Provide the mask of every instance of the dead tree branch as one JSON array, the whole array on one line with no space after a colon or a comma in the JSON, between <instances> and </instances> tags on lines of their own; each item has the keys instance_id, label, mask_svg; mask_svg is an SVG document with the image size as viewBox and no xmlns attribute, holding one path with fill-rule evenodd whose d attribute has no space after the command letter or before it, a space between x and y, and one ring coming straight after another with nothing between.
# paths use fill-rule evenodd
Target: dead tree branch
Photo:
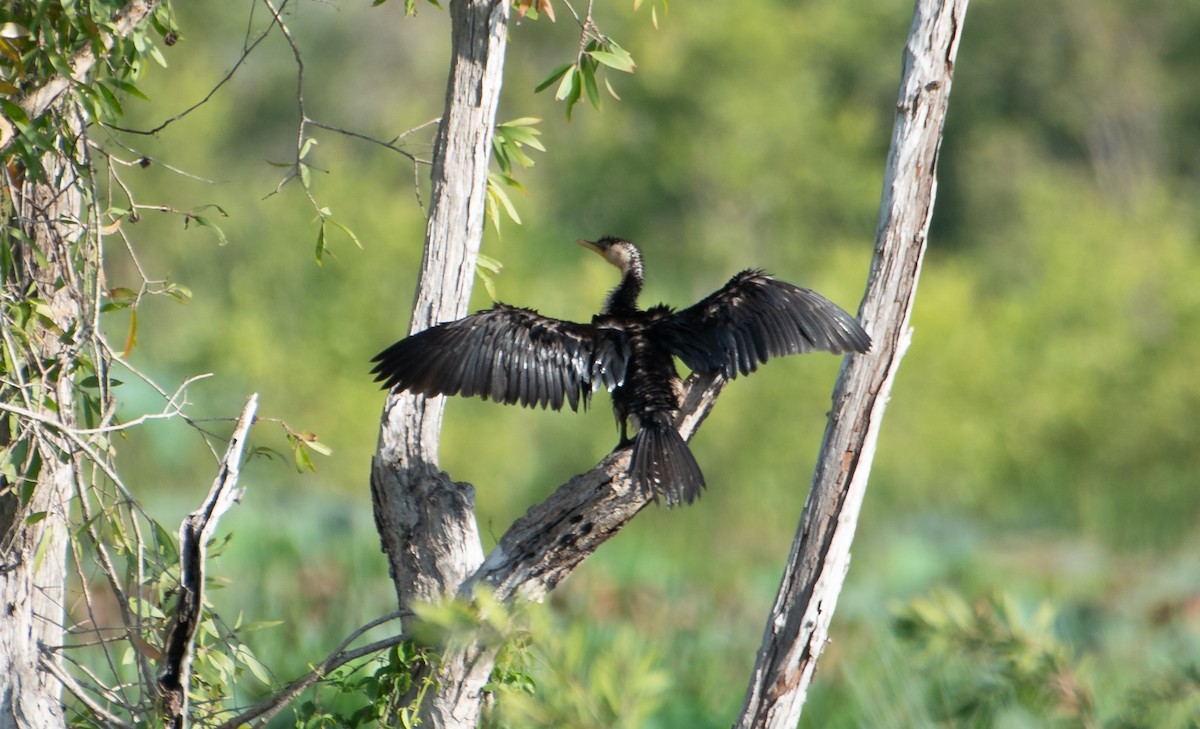
<instances>
[{"instance_id":1,"label":"dead tree branch","mask_svg":"<svg viewBox=\"0 0 1200 729\"><path fill-rule=\"evenodd\" d=\"M258 399L255 393L248 400L238 420L216 477L208 495L200 508L188 515L181 524L179 533L181 570L181 582L176 611L167 634L158 684L162 693L164 723L174 729L184 729L187 725L188 693L195 634L202 617L207 544L221 517L237 500L239 493L237 486L241 459L248 431L254 421Z\"/></svg>"},{"instance_id":2,"label":"dead tree branch","mask_svg":"<svg viewBox=\"0 0 1200 729\"><path fill-rule=\"evenodd\" d=\"M487 584L501 600L509 600L516 596L537 601L573 572L576 567L625 525L650 502L650 497L632 487L627 477L630 449L621 449L610 454L589 472L575 477L561 487L546 501L533 507L510 527L481 566L463 586L460 595L469 596L476 584ZM685 385L684 404L676 423L684 439L690 439L708 415L726 381L719 374L691 375Z\"/></svg>"},{"instance_id":3,"label":"dead tree branch","mask_svg":"<svg viewBox=\"0 0 1200 729\"><path fill-rule=\"evenodd\" d=\"M902 79L886 172L873 260L860 317L875 342L871 356L850 358L842 369L813 480L783 580L767 624L738 727L744 729L796 727L819 658L827 640L829 626L849 564L851 546L884 411L897 370L912 335L908 325L923 257L936 189L935 173L954 66L967 0L918 0L903 61Z\"/></svg>"}]
</instances>

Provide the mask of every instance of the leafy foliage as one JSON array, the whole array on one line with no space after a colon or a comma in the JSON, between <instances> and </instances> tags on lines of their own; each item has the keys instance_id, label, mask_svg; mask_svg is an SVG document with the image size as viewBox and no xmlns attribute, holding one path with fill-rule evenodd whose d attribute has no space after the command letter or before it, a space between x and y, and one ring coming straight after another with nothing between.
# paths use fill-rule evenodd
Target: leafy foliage
<instances>
[{"instance_id":1,"label":"leafy foliage","mask_svg":"<svg viewBox=\"0 0 1200 729\"><path fill-rule=\"evenodd\" d=\"M592 729L620 726L633 727L646 726L667 700L671 680L662 666L662 655L631 627L595 626L584 623L562 624L542 615L523 648L527 653L522 671L514 672L498 660L499 692L496 710L485 725L497 729L510 727Z\"/></svg>"},{"instance_id":2,"label":"leafy foliage","mask_svg":"<svg viewBox=\"0 0 1200 729\"><path fill-rule=\"evenodd\" d=\"M1081 654L1076 644L1063 634L1064 617L1060 609L1047 601L1028 609L1010 595L999 591L969 602L960 593L942 587L894 608L893 629L902 642L917 651L915 665L926 674L924 701L941 725L959 727L989 727L1011 722L1041 726L1088 727L1112 726L1127 729L1146 727L1194 728L1200 699L1197 667L1189 663L1154 678L1135 680L1119 699L1102 696L1102 680L1096 659Z\"/></svg>"},{"instance_id":3,"label":"leafy foliage","mask_svg":"<svg viewBox=\"0 0 1200 729\"><path fill-rule=\"evenodd\" d=\"M360 727L387 726L414 727L420 723L416 713L433 680L427 676L431 658L427 649L412 641L407 641L390 648L385 655L343 666L324 679L312 698L298 704L294 711L297 729L356 729ZM413 677L422 673L426 675L414 692ZM411 702L402 704L403 698L415 693Z\"/></svg>"},{"instance_id":4,"label":"leafy foliage","mask_svg":"<svg viewBox=\"0 0 1200 729\"><path fill-rule=\"evenodd\" d=\"M486 203L488 217L492 222L497 234L500 235L501 209L516 225L521 223L520 217L504 189L509 187L526 192L514 175L514 164L522 168L532 167L536 162L524 151L525 147L544 152L545 148L539 139L540 131L534 127L541 119L526 117L497 124L493 136L493 156L500 173L489 172ZM484 277L484 281L491 293L490 278Z\"/></svg>"},{"instance_id":5,"label":"leafy foliage","mask_svg":"<svg viewBox=\"0 0 1200 729\"><path fill-rule=\"evenodd\" d=\"M896 609L895 631L917 647L921 669L935 672L929 688L935 692L934 701L942 707L942 720L953 726L994 726L1004 714L1018 707L1032 715L1061 726L1095 726L1094 703L1088 690L1081 686L1070 648L1055 634L1056 611L1048 602L1023 612L1012 598L1000 593L970 605L956 593L941 590Z\"/></svg>"},{"instance_id":6,"label":"leafy foliage","mask_svg":"<svg viewBox=\"0 0 1200 729\"><path fill-rule=\"evenodd\" d=\"M578 57L573 61L557 68L537 85L535 93L556 85L555 100L565 101L566 117L570 121L574 107L585 96L595 109L601 109L601 99L597 76L602 67L632 73L636 65L630 54L609 38L598 36L587 41ZM604 87L613 98L619 97L606 78Z\"/></svg>"}]
</instances>

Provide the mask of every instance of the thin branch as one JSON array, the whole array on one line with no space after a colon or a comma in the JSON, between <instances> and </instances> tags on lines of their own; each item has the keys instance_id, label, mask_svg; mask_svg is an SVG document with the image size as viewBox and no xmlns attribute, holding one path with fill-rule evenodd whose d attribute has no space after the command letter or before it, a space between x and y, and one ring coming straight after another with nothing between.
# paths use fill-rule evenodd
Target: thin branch
<instances>
[{"instance_id":1,"label":"thin branch","mask_svg":"<svg viewBox=\"0 0 1200 729\"><path fill-rule=\"evenodd\" d=\"M104 646L102 653L112 675L120 675L107 646L119 636L127 638L132 637L132 623L135 619L131 612L127 597L112 569L111 561L106 559L101 567L113 593L122 615L123 627L110 631L115 634L109 637L103 635L104 629L100 628L91 589L83 568L84 564L80 551L79 540L73 538L69 544L78 578L82 601L90 621L98 638L97 644ZM81 513L88 527L88 532L94 542L98 535L95 530L86 496L77 488L76 497L81 505ZM152 677L144 660L139 657L138 666L144 682ZM77 634L77 629L68 629L67 633L73 635ZM75 642L71 647L81 645Z\"/></svg>"},{"instance_id":2,"label":"thin branch","mask_svg":"<svg viewBox=\"0 0 1200 729\"><path fill-rule=\"evenodd\" d=\"M124 729L129 725L103 707L100 703L91 698L81 685L47 652L43 651L39 662L39 666L58 680L70 694L94 715L91 719L100 721L105 725Z\"/></svg>"},{"instance_id":3,"label":"thin branch","mask_svg":"<svg viewBox=\"0 0 1200 729\"><path fill-rule=\"evenodd\" d=\"M147 136L157 134L172 124L183 119L210 101L223 86L230 81L240 68L247 60L252 52L270 35L274 27L274 23L270 23L266 29L251 42L243 45L242 53L225 75L198 101L152 128L141 130L121 127L117 125L106 125L107 128L127 133ZM287 5L288 0L283 0L280 5L280 11Z\"/></svg>"},{"instance_id":4,"label":"thin branch","mask_svg":"<svg viewBox=\"0 0 1200 729\"><path fill-rule=\"evenodd\" d=\"M78 437L89 435L101 435L125 430L153 420L184 418L183 407L187 405L186 401L177 401L183 394L183 390L194 382L211 376L211 373L188 377L173 394L167 397L167 406L160 413L147 413L127 421L99 428L74 428L54 418L20 407L0 402L0 410L42 423L63 433Z\"/></svg>"},{"instance_id":5,"label":"thin branch","mask_svg":"<svg viewBox=\"0 0 1200 729\"><path fill-rule=\"evenodd\" d=\"M234 729L255 720L261 725L265 723L308 688L342 666L357 659L395 646L407 639L403 633L383 639L353 650L346 650L349 644L370 630L392 620L415 617L410 610L399 610L376 619L355 630L342 641L325 659L309 672L291 682L276 694L219 725L216 729Z\"/></svg>"},{"instance_id":6,"label":"thin branch","mask_svg":"<svg viewBox=\"0 0 1200 729\"><path fill-rule=\"evenodd\" d=\"M396 144L397 141L419 130L429 126L439 124L441 117L430 120L408 130L390 140L382 140L366 134L334 126L306 117L305 123L312 126L348 137L368 142L386 148L403 156L416 164L423 165L431 164L430 160L419 158Z\"/></svg>"}]
</instances>

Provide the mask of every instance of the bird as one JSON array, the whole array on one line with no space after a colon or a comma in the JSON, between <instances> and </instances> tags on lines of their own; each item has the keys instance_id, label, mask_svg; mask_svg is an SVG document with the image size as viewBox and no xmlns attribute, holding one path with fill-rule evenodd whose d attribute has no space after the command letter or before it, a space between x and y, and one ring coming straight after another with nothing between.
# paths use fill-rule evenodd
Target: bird
<instances>
[{"instance_id":1,"label":"bird","mask_svg":"<svg viewBox=\"0 0 1200 729\"><path fill-rule=\"evenodd\" d=\"M458 395L529 407L586 409L594 392L608 390L621 437L615 450L632 447L628 476L643 496L657 502L660 496L671 506L694 503L706 486L700 466L673 423L683 394L676 358L693 372L718 373L728 379L751 373L769 358L814 351L867 353L872 345L868 334L854 317L821 295L786 282L755 268L735 274L724 286L692 306L677 311L662 303L643 310L637 304L646 279L640 248L625 238L606 236L595 241L577 240L621 271L620 283L609 292L599 313L585 324L540 315L536 310L496 302L492 308L420 331L391 345L373 358L375 379L384 389L406 391L427 396ZM629 425L637 426L631 439Z\"/></svg>"}]
</instances>

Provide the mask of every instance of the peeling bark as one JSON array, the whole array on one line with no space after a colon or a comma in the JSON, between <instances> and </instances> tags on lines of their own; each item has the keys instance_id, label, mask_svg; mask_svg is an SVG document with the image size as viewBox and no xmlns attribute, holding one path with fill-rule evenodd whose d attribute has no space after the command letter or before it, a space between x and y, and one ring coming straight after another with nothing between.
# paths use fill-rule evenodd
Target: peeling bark
<instances>
[{"instance_id":1,"label":"peeling bark","mask_svg":"<svg viewBox=\"0 0 1200 729\"><path fill-rule=\"evenodd\" d=\"M505 0L452 0L449 7L452 23L452 60L445 107L434 148L430 215L411 331L463 316L467 309L485 217L487 175L506 44L510 3ZM451 481L437 466L438 444L444 401L394 393L388 396L376 454L372 462L371 487L376 520L401 608L456 593L465 579L484 560L474 509L474 491L470 485ZM490 673L490 660L457 663L452 656L444 656L435 688L426 694L420 712L431 727L475 727L482 709L482 688Z\"/></svg>"},{"instance_id":2,"label":"peeling bark","mask_svg":"<svg viewBox=\"0 0 1200 729\"><path fill-rule=\"evenodd\" d=\"M915 295L936 191L935 172L954 66L967 0L919 0L903 59L902 78L885 178L873 263L859 316L875 342L871 354L847 359L839 380L814 477L778 595L772 608L737 728L795 728L830 627L829 626L849 565L851 546L884 411L899 364L911 338L908 322Z\"/></svg>"}]
</instances>

